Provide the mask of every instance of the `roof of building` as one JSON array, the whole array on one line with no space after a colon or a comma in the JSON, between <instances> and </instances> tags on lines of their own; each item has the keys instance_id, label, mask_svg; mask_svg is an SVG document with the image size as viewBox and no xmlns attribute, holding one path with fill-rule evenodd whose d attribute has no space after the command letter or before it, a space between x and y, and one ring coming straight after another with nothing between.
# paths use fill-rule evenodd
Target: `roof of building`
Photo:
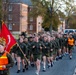
<instances>
[{"instance_id":1,"label":"roof of building","mask_svg":"<svg viewBox=\"0 0 76 75\"><path fill-rule=\"evenodd\" d=\"M31 0L8 0L12 3L24 3L30 6L31 4L32 6L32 4Z\"/></svg>"}]
</instances>

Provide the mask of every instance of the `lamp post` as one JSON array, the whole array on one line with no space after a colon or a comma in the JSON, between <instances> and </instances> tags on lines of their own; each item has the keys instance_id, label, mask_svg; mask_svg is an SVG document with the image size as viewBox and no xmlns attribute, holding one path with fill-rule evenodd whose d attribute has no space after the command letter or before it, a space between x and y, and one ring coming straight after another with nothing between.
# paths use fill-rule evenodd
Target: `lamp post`
<instances>
[{"instance_id":1,"label":"lamp post","mask_svg":"<svg viewBox=\"0 0 76 75\"><path fill-rule=\"evenodd\" d=\"M62 26L61 24L62 28L62 33L63 31L63 21L61 22Z\"/></svg>"},{"instance_id":2,"label":"lamp post","mask_svg":"<svg viewBox=\"0 0 76 75\"><path fill-rule=\"evenodd\" d=\"M40 22L38 22L38 26L37 29L38 27L37 33L39 33L40 29Z\"/></svg>"},{"instance_id":3,"label":"lamp post","mask_svg":"<svg viewBox=\"0 0 76 75\"><path fill-rule=\"evenodd\" d=\"M49 7L50 14L51 20L52 18L53 7ZM52 23L51 21L50 30L49 28L51 35L52 33Z\"/></svg>"},{"instance_id":4,"label":"lamp post","mask_svg":"<svg viewBox=\"0 0 76 75\"><path fill-rule=\"evenodd\" d=\"M62 18L60 18L61 22L61 25L62 29L61 30L63 34L64 28L64 24L63 26L64 19Z\"/></svg>"}]
</instances>

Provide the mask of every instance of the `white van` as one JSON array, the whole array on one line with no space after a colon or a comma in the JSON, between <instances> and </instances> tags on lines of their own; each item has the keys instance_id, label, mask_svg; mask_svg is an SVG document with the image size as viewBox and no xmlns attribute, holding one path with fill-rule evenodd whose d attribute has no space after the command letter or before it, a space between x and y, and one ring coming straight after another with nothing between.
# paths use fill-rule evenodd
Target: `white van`
<instances>
[{"instance_id":1,"label":"white van","mask_svg":"<svg viewBox=\"0 0 76 75\"><path fill-rule=\"evenodd\" d=\"M76 32L76 29L65 29L64 32L64 34Z\"/></svg>"}]
</instances>

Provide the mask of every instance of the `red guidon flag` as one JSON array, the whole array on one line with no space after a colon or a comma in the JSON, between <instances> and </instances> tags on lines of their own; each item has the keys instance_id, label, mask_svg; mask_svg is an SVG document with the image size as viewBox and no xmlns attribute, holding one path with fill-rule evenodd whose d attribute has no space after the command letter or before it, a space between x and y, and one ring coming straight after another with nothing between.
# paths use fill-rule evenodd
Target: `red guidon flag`
<instances>
[{"instance_id":1,"label":"red guidon flag","mask_svg":"<svg viewBox=\"0 0 76 75\"><path fill-rule=\"evenodd\" d=\"M2 25L1 32L1 36L0 37L4 38L6 42L6 45L5 50L9 52L10 52L11 48L16 44L16 41L6 26L4 22Z\"/></svg>"}]
</instances>

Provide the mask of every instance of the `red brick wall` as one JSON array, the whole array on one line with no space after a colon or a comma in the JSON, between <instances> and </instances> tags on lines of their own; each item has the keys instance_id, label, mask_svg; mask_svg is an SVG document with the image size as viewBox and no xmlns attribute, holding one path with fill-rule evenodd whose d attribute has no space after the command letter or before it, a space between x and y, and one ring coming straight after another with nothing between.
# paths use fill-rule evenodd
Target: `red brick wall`
<instances>
[{"instance_id":1,"label":"red brick wall","mask_svg":"<svg viewBox=\"0 0 76 75\"><path fill-rule=\"evenodd\" d=\"M8 15L11 14L12 16L12 20L8 20L8 23L12 23L13 24L13 28L12 31L19 31L20 29L19 30L20 24L20 5L18 4L12 4L12 11L9 11L8 9Z\"/></svg>"},{"instance_id":2,"label":"red brick wall","mask_svg":"<svg viewBox=\"0 0 76 75\"><path fill-rule=\"evenodd\" d=\"M35 33L37 29L35 28L37 28L36 25L37 27L36 22L36 18L33 17L33 21L31 23L30 18L29 16L28 23L28 32L31 33ZM31 7L28 8L28 13L30 13L33 8ZM33 25L33 30L30 30L30 25Z\"/></svg>"}]
</instances>

